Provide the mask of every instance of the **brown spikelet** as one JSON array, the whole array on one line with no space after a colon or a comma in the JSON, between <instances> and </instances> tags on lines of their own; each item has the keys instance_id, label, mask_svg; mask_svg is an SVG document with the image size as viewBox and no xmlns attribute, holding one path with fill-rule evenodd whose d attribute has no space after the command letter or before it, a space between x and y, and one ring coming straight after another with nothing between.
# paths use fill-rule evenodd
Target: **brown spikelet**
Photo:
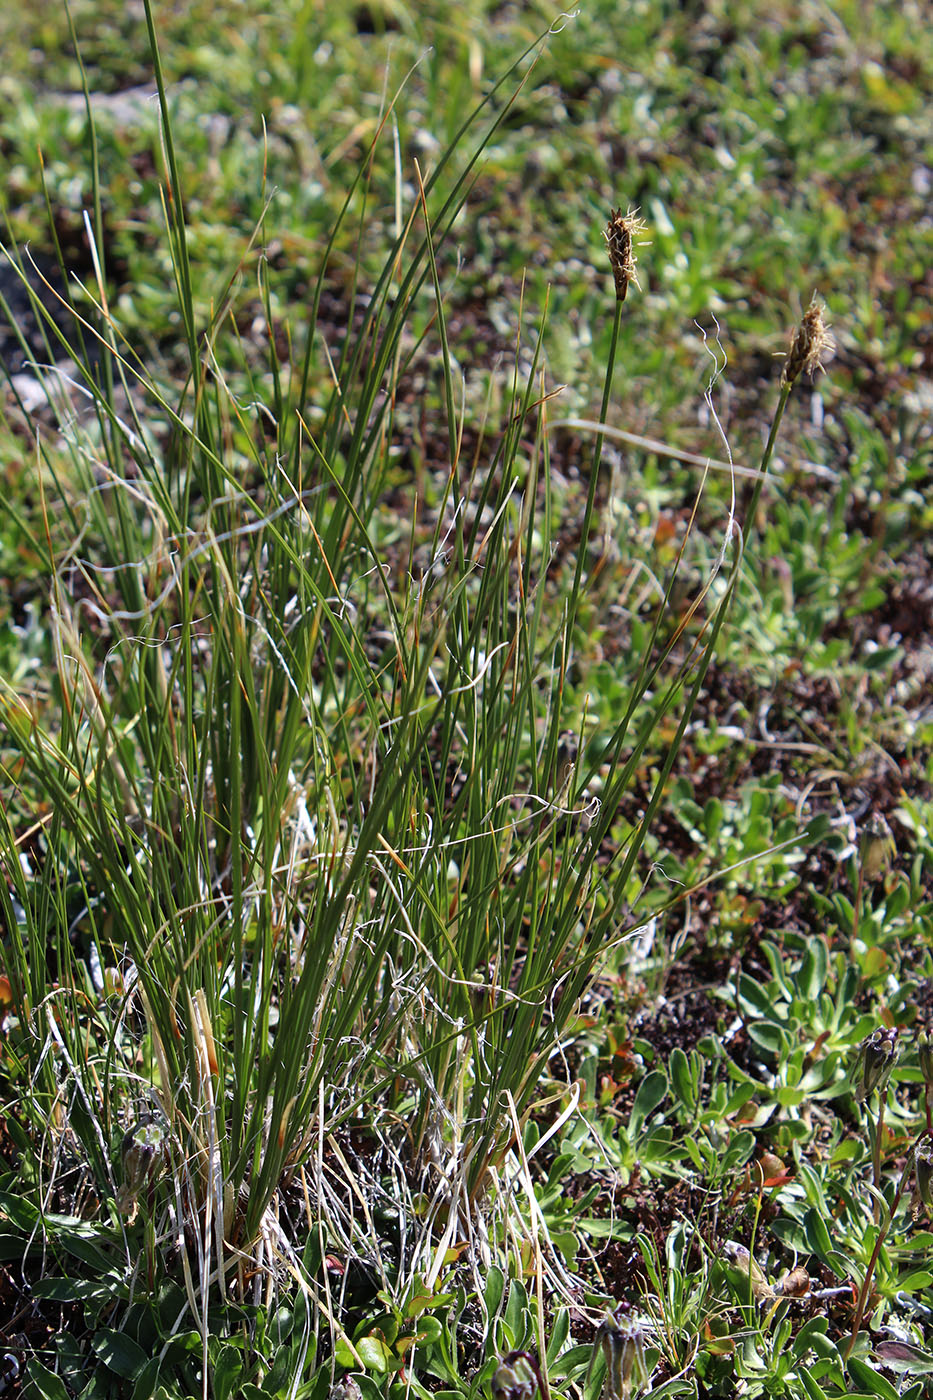
<instances>
[{"instance_id":1,"label":"brown spikelet","mask_svg":"<svg viewBox=\"0 0 933 1400\"><path fill-rule=\"evenodd\" d=\"M633 252L634 238L647 226L637 216L637 210L629 210L624 216L620 208L611 212L605 235L615 286L616 299L621 303L625 300L630 282L634 281L635 285L639 286L635 270L636 259Z\"/></svg>"},{"instance_id":2,"label":"brown spikelet","mask_svg":"<svg viewBox=\"0 0 933 1400\"><path fill-rule=\"evenodd\" d=\"M835 343L823 319L823 305L814 294L809 306L796 329L790 350L787 356L781 378L782 387L792 385L803 372L812 373L823 369L822 354L835 351Z\"/></svg>"}]
</instances>

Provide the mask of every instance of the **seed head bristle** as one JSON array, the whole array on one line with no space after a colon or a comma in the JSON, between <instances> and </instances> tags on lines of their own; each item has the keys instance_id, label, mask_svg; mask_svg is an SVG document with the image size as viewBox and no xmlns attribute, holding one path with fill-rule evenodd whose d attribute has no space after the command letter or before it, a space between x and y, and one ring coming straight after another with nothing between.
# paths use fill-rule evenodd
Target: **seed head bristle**
<instances>
[{"instance_id":1,"label":"seed head bristle","mask_svg":"<svg viewBox=\"0 0 933 1400\"><path fill-rule=\"evenodd\" d=\"M803 371L811 374L823 369L822 356L835 350L835 342L823 320L824 306L814 295L796 330L782 373L782 386L792 385Z\"/></svg>"},{"instance_id":2,"label":"seed head bristle","mask_svg":"<svg viewBox=\"0 0 933 1400\"><path fill-rule=\"evenodd\" d=\"M636 259L633 250L635 237L647 226L637 215L637 210L628 210L624 215L620 208L611 212L605 234L614 281L617 302L625 301L630 281L639 286L635 270Z\"/></svg>"}]
</instances>

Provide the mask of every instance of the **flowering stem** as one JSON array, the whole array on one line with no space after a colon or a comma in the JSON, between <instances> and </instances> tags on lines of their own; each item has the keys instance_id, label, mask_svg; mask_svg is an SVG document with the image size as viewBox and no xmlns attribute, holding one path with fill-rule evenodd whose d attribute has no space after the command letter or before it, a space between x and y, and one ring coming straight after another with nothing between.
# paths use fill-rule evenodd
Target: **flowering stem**
<instances>
[{"instance_id":1,"label":"flowering stem","mask_svg":"<svg viewBox=\"0 0 933 1400\"><path fill-rule=\"evenodd\" d=\"M909 1150L887 1218L877 1236L859 1293L856 1305L852 1330L845 1352L846 1361L853 1349L864 1317L874 1271L881 1248L893 1222L906 1184L910 1177L917 1148L927 1132L923 1131Z\"/></svg>"},{"instance_id":2,"label":"flowering stem","mask_svg":"<svg viewBox=\"0 0 933 1400\"><path fill-rule=\"evenodd\" d=\"M855 963L855 946L860 924L864 877L864 862L860 861L859 864L850 937L850 958Z\"/></svg>"},{"instance_id":3,"label":"flowering stem","mask_svg":"<svg viewBox=\"0 0 933 1400\"><path fill-rule=\"evenodd\" d=\"M879 1094L879 1107L875 1127L872 1164L873 1170L873 1182L876 1192L881 1192L881 1147L884 1130L884 1123L886 1100L886 1090L882 1090ZM876 1194L873 1205L873 1218L876 1225L880 1224L881 1206L880 1198Z\"/></svg>"},{"instance_id":4,"label":"flowering stem","mask_svg":"<svg viewBox=\"0 0 933 1400\"><path fill-rule=\"evenodd\" d=\"M792 382L786 383L782 381L780 395L771 426L768 439L761 460L758 477L755 484L746 518L751 522L757 507L766 477L769 471L771 461L780 426L792 387Z\"/></svg>"},{"instance_id":5,"label":"flowering stem","mask_svg":"<svg viewBox=\"0 0 933 1400\"><path fill-rule=\"evenodd\" d=\"M588 541L598 482L602 451L606 435L600 431L596 438L590 474L590 480L581 535L581 547L578 552L571 597L577 599L587 552L586 545ZM600 412L600 423L605 424L607 419L615 361L621 325L623 302L617 298L615 302L615 313L604 382L602 402Z\"/></svg>"}]
</instances>

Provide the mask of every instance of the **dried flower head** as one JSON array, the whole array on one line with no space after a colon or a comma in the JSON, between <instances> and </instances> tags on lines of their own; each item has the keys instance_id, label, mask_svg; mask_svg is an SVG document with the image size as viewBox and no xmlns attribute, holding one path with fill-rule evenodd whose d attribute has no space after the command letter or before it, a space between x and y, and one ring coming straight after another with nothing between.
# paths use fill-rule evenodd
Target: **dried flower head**
<instances>
[{"instance_id":1,"label":"dried flower head","mask_svg":"<svg viewBox=\"0 0 933 1400\"><path fill-rule=\"evenodd\" d=\"M864 878L873 881L887 870L895 850L894 839L890 828L881 813L872 813L860 834L859 843L859 850Z\"/></svg>"},{"instance_id":2,"label":"dried flower head","mask_svg":"<svg viewBox=\"0 0 933 1400\"><path fill-rule=\"evenodd\" d=\"M648 1339L646 1329L634 1318L621 1318L609 1314L597 1330L593 1353L587 1375L587 1381L597 1354L600 1350L606 1361L606 1372L601 1400L625 1400L649 1386L652 1368L648 1366L645 1348Z\"/></svg>"},{"instance_id":3,"label":"dried flower head","mask_svg":"<svg viewBox=\"0 0 933 1400\"><path fill-rule=\"evenodd\" d=\"M917 1149L914 1165L915 1195L915 1214L918 1200L929 1210L933 1207L933 1145L927 1143Z\"/></svg>"},{"instance_id":4,"label":"dried flower head","mask_svg":"<svg viewBox=\"0 0 933 1400\"><path fill-rule=\"evenodd\" d=\"M809 306L796 329L790 350L787 356L781 378L782 387L792 385L802 372L812 373L823 369L822 354L831 354L835 349L835 342L823 320L823 305L814 294Z\"/></svg>"},{"instance_id":5,"label":"dried flower head","mask_svg":"<svg viewBox=\"0 0 933 1400\"><path fill-rule=\"evenodd\" d=\"M509 1352L499 1363L491 1381L491 1389L493 1400L532 1400L536 1393L544 1400L544 1391L540 1372L537 1361L531 1353L517 1350Z\"/></svg>"},{"instance_id":6,"label":"dried flower head","mask_svg":"<svg viewBox=\"0 0 933 1400\"><path fill-rule=\"evenodd\" d=\"M332 1386L329 1392L328 1400L362 1400L362 1392L360 1386L353 1376L346 1375Z\"/></svg>"},{"instance_id":7,"label":"dried flower head","mask_svg":"<svg viewBox=\"0 0 933 1400\"><path fill-rule=\"evenodd\" d=\"M859 1047L850 1080L855 1099L860 1102L867 1098L876 1090L883 1091L886 1086L897 1059L899 1050L897 1030L879 1027L865 1038Z\"/></svg>"},{"instance_id":8,"label":"dried flower head","mask_svg":"<svg viewBox=\"0 0 933 1400\"><path fill-rule=\"evenodd\" d=\"M152 1183L164 1163L168 1144L165 1124L150 1114L143 1114L135 1125L124 1134L119 1148L124 1181L116 1196L117 1209L123 1214L134 1216L138 1199L145 1187Z\"/></svg>"},{"instance_id":9,"label":"dried flower head","mask_svg":"<svg viewBox=\"0 0 933 1400\"><path fill-rule=\"evenodd\" d=\"M635 269L634 240L647 225L637 217L638 210L628 210L624 215L620 208L611 212L605 234L614 281L617 302L625 301L630 281L639 286Z\"/></svg>"},{"instance_id":10,"label":"dried flower head","mask_svg":"<svg viewBox=\"0 0 933 1400\"><path fill-rule=\"evenodd\" d=\"M933 1037L928 1029L921 1029L916 1040L916 1045L921 1072L926 1085L933 1085Z\"/></svg>"},{"instance_id":11,"label":"dried flower head","mask_svg":"<svg viewBox=\"0 0 933 1400\"><path fill-rule=\"evenodd\" d=\"M756 1261L745 1246L735 1241L725 1241L722 1248L723 1258L738 1272L747 1276L750 1282L752 1293L757 1302L774 1300L775 1291L769 1283L765 1274Z\"/></svg>"},{"instance_id":12,"label":"dried flower head","mask_svg":"<svg viewBox=\"0 0 933 1400\"><path fill-rule=\"evenodd\" d=\"M800 1265L783 1275L781 1279L774 1285L774 1292L786 1298L803 1298L810 1292L811 1280L807 1270Z\"/></svg>"}]
</instances>

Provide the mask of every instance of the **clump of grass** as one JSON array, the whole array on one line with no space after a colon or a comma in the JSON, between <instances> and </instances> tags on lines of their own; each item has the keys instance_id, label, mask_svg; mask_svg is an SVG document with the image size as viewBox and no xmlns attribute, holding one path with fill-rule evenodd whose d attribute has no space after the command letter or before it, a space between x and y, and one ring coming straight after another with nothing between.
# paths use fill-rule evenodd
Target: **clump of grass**
<instances>
[{"instance_id":1,"label":"clump of grass","mask_svg":"<svg viewBox=\"0 0 933 1400\"><path fill-rule=\"evenodd\" d=\"M203 1394L216 1374L215 1338L247 1330L254 1378L272 1369L256 1315L297 1280L304 1328L292 1355L296 1379L320 1355L360 1357L343 1306L352 1266L393 1306L436 1284L453 1256L468 1247L476 1271L506 1262L527 1171L526 1130L540 1082L596 967L629 932L618 912L699 697L741 568L747 537L731 515L701 624L698 598L662 645L659 614L596 773L557 759L568 721L564 685L587 587L602 439L597 440L573 577L559 612L547 605L556 523L549 459L542 324L483 457L465 461L438 254L463 206L478 160L522 88L503 100L509 73L467 119L402 218L377 282L347 308L348 333L339 349L321 343L316 320L329 263L324 249L303 358L282 368L275 351L269 269L254 258L271 350L264 377L244 364L241 392L223 373L239 274L266 240L262 224L207 326L196 322L182 166L178 162L149 0L145 7L161 104L166 228L188 356L188 380L175 398L157 387L108 308L98 166L87 236L97 274L97 302L76 311L82 339L71 345L89 415L60 417L58 445L37 440L46 482L59 480L64 520L46 494L45 556L55 653L54 706L6 686L3 768L15 797L1 824L6 972L15 1019L6 1068L20 1096L21 1140L43 1135L49 1147L27 1187L49 1246L91 1235L94 1265L111 1280L119 1327L139 1326L137 1302L174 1280L177 1316L160 1326L198 1332ZM420 348L431 346L440 366L448 459L441 490L410 501L410 538L393 538L385 515L400 384ZM601 421L607 420L638 221L616 211L606 231L616 298ZM663 724L672 730L646 805L623 848L612 842L617 813ZM809 349L795 340L746 518L753 521L783 411L798 371L816 364L818 315L811 307ZM560 1278L534 1230L539 1322L546 1278ZM365 173L346 198L365 232ZM169 1343L136 1376L155 1386ZM373 1143L374 1167L351 1151L354 1131ZM471 141L460 176L447 171ZM415 569L416 542L430 563Z\"/></svg>"}]
</instances>

